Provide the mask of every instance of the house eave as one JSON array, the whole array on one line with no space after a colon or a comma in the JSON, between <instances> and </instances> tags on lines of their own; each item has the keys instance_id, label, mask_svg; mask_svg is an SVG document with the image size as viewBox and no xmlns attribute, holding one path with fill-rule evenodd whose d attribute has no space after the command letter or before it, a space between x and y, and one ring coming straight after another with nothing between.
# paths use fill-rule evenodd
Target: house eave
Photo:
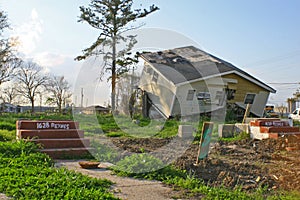
<instances>
[{"instance_id":1,"label":"house eave","mask_svg":"<svg viewBox=\"0 0 300 200\"><path fill-rule=\"evenodd\" d=\"M230 72L226 72L209 76L196 79L175 84L176 87L179 87L183 85L194 83L200 81L204 81L208 79L215 78L217 77L222 78L222 76L224 76L230 74L235 74L242 77L255 84L267 90L272 93L276 93L276 90L269 86L257 80L237 71L228 71Z\"/></svg>"}]
</instances>

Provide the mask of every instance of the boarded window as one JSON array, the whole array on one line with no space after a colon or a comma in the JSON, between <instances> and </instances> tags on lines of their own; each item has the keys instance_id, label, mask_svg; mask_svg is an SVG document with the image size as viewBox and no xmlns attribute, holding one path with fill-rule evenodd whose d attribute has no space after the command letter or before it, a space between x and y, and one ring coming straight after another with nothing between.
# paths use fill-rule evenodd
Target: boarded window
<instances>
[{"instance_id":1,"label":"boarded window","mask_svg":"<svg viewBox=\"0 0 300 200\"><path fill-rule=\"evenodd\" d=\"M152 81L156 83L157 83L158 78L158 74L155 70L153 73Z\"/></svg>"},{"instance_id":2,"label":"boarded window","mask_svg":"<svg viewBox=\"0 0 300 200\"><path fill-rule=\"evenodd\" d=\"M244 101L244 104L253 104L256 94L247 94Z\"/></svg>"},{"instance_id":3,"label":"boarded window","mask_svg":"<svg viewBox=\"0 0 300 200\"><path fill-rule=\"evenodd\" d=\"M188 101L192 101L194 97L195 91L196 90L188 90L188 92L186 100Z\"/></svg>"}]
</instances>

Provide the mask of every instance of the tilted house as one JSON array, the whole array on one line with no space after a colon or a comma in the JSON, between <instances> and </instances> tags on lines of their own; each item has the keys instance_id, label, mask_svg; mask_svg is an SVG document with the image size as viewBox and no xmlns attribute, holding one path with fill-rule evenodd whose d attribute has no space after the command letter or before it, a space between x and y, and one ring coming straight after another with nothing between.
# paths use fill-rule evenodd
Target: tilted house
<instances>
[{"instance_id":1,"label":"tilted house","mask_svg":"<svg viewBox=\"0 0 300 200\"><path fill-rule=\"evenodd\" d=\"M194 115L200 113L205 113L214 111L223 108L227 103L231 103L245 109L247 104L251 105L250 112L257 116L262 116L270 93L275 93L275 90L261 81L242 70L223 60L216 57L193 46L179 48L156 52L147 52L140 55L145 62L140 82L139 87L144 93L144 105L147 115L150 108L153 108L166 118L178 116Z\"/></svg>"}]
</instances>

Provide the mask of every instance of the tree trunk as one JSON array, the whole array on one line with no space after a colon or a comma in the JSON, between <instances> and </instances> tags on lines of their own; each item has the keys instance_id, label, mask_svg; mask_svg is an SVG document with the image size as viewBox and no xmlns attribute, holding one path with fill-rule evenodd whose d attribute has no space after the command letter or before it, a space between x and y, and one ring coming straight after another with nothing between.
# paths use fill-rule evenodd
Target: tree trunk
<instances>
[{"instance_id":1,"label":"tree trunk","mask_svg":"<svg viewBox=\"0 0 300 200\"><path fill-rule=\"evenodd\" d=\"M30 99L31 103L31 113L33 114L35 112L34 105L34 98L32 98Z\"/></svg>"},{"instance_id":2,"label":"tree trunk","mask_svg":"<svg viewBox=\"0 0 300 200\"><path fill-rule=\"evenodd\" d=\"M112 58L112 86L111 99L112 113L116 112L115 111L115 100L116 92L115 94L116 80L116 37L114 37L113 40Z\"/></svg>"}]
</instances>

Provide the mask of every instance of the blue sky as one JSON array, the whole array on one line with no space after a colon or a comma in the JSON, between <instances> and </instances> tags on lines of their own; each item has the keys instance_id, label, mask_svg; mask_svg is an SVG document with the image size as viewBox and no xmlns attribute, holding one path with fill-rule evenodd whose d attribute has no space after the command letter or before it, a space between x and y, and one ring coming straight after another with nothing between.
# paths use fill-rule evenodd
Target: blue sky
<instances>
[{"instance_id":1,"label":"blue sky","mask_svg":"<svg viewBox=\"0 0 300 200\"><path fill-rule=\"evenodd\" d=\"M278 105L285 104L286 99L292 95L300 85L296 84L277 84L281 83L299 83L300 39L300 1L294 0L251 0L246 1L234 0L192 0L186 1L180 0L138 0L137 5L141 3L145 6L155 4L161 9L157 12L138 22L146 22L144 28L159 28L175 32L192 40L204 50L230 62L261 80L275 88L278 92L271 96L269 102ZM77 0L64 0L60 1L46 0L25 0L21 1L13 0L0 0L0 8L8 14L12 29L8 34L19 37L21 42L20 50L24 57L33 59L57 75L64 75L73 84L84 63L73 60L82 50L93 42L99 33L85 24L77 22L79 14L79 6L87 5L89 1ZM109 90L104 88L108 86L107 82L102 84L100 103L109 100ZM155 41L160 38L150 38Z\"/></svg>"}]
</instances>

